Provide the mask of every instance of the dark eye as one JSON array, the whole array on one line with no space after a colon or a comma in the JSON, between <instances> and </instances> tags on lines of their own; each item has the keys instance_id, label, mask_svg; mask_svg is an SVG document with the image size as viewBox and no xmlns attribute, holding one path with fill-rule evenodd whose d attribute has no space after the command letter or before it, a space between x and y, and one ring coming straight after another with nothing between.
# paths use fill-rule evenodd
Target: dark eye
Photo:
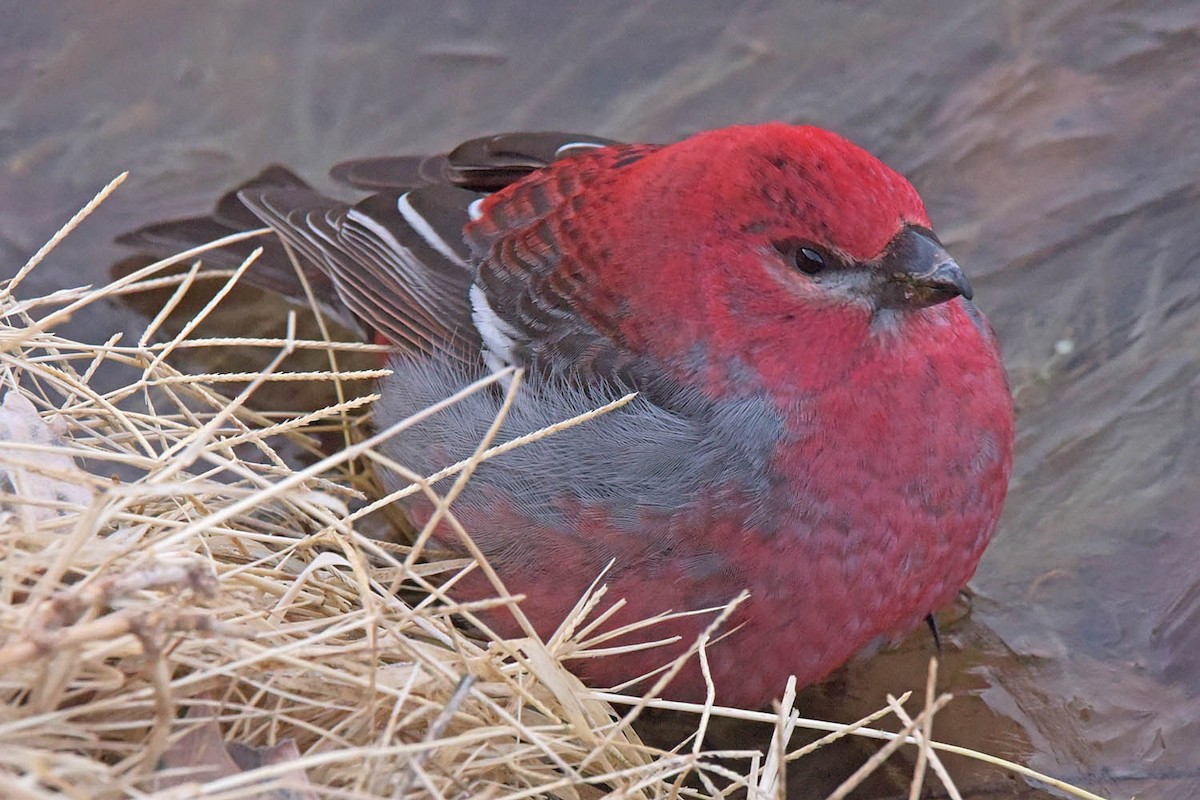
<instances>
[{"instance_id":1,"label":"dark eye","mask_svg":"<svg viewBox=\"0 0 1200 800\"><path fill-rule=\"evenodd\" d=\"M801 247L796 251L795 260L796 267L803 272L810 275L816 274L822 271L826 265L823 255L819 252L811 248L805 247Z\"/></svg>"},{"instance_id":2,"label":"dark eye","mask_svg":"<svg viewBox=\"0 0 1200 800\"><path fill-rule=\"evenodd\" d=\"M774 242L774 246L789 265L808 275L815 275L821 272L831 265L827 256L814 246L795 239L787 239Z\"/></svg>"}]
</instances>

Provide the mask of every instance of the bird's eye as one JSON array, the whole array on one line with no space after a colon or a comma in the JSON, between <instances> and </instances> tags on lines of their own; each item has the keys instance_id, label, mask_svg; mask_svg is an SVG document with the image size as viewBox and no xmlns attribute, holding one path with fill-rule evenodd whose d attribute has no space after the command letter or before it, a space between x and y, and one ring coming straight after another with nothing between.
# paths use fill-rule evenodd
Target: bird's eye
<instances>
[{"instance_id":1,"label":"bird's eye","mask_svg":"<svg viewBox=\"0 0 1200 800\"><path fill-rule=\"evenodd\" d=\"M774 247L788 265L808 275L815 275L833 265L828 256L815 246L803 240L791 238L773 242Z\"/></svg>"},{"instance_id":2,"label":"bird's eye","mask_svg":"<svg viewBox=\"0 0 1200 800\"><path fill-rule=\"evenodd\" d=\"M821 253L809 247L800 247L796 252L795 259L796 267L803 272L810 275L816 274L822 271L826 265L825 259Z\"/></svg>"}]
</instances>

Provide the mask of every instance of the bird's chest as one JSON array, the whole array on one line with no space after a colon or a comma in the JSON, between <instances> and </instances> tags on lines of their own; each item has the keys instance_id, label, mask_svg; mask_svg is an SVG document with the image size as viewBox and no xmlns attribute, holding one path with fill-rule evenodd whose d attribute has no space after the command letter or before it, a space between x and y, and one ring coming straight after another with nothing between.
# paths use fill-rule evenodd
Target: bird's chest
<instances>
[{"instance_id":1,"label":"bird's chest","mask_svg":"<svg viewBox=\"0 0 1200 800\"><path fill-rule=\"evenodd\" d=\"M962 536L991 534L984 522L997 514L1011 459L1011 411L1003 372L997 360L965 360L947 348L930 348L924 351L897 349L856 359L820 390L807 392L787 421L787 433L776 455L777 470L788 476L787 489L775 499L798 532L815 530L844 536L848 547L883 539L901 538L931 544L948 531Z\"/></svg>"}]
</instances>

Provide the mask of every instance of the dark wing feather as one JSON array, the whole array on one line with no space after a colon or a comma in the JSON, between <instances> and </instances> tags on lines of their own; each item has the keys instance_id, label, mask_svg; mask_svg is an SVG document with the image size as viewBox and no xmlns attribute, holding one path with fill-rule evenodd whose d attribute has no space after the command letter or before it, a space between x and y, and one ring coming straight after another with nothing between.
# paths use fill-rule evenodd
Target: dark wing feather
<instances>
[{"instance_id":1,"label":"dark wing feather","mask_svg":"<svg viewBox=\"0 0 1200 800\"><path fill-rule=\"evenodd\" d=\"M448 241L460 240L467 207L478 195L449 186L397 195L375 195L352 207L313 192L293 189L270 189L241 193L242 201L306 259L316 264L331 278L338 297L354 315L387 339L426 352L439 352L466 360L478 359L480 342L470 318L469 292L473 271ZM422 216L413 205L414 200L429 216Z\"/></svg>"},{"instance_id":2,"label":"dark wing feather","mask_svg":"<svg viewBox=\"0 0 1200 800\"><path fill-rule=\"evenodd\" d=\"M577 221L586 215L590 186L596 177L634 162L657 149L651 145L623 146L602 138L566 133L514 133L471 140L442 156L369 159L347 162L335 168L334 177L361 187L387 190L351 205L324 197L284 168L272 167L219 201L215 216L150 226L120 239L153 252L173 251L265 222L296 250L322 301L336 296L345 313L398 344L476 362L483 353L491 363L508 362L578 383L608 382L645 388L655 370L621 341L618 310L603 292L600 258L588 242ZM470 213L485 193L507 187L519 181L473 222ZM289 263L286 272L273 266L259 285L285 284L284 273L294 275ZM288 263L277 243L266 263Z\"/></svg>"},{"instance_id":3,"label":"dark wing feather","mask_svg":"<svg viewBox=\"0 0 1200 800\"><path fill-rule=\"evenodd\" d=\"M367 191L395 190L402 191L428 185L446 184L484 192L496 191L534 171L561 159L593 149L620 143L591 135L560 132L535 132L531 133L508 133L468 140L448 153L431 156L407 156L358 159L341 163L333 168L331 175L337 180Z\"/></svg>"},{"instance_id":4,"label":"dark wing feather","mask_svg":"<svg viewBox=\"0 0 1200 800\"><path fill-rule=\"evenodd\" d=\"M467 228L467 239L479 264L476 286L496 324L482 327L485 348L508 362L580 383L606 382L645 388L658 369L628 347L621 334L618 304L604 291L602 244L588 238L604 234L598 227L578 224L587 216L597 177L634 162L658 149L651 144L605 148L560 161L525 180L488 205L485 214Z\"/></svg>"},{"instance_id":5,"label":"dark wing feather","mask_svg":"<svg viewBox=\"0 0 1200 800\"><path fill-rule=\"evenodd\" d=\"M287 190L312 191L308 184L285 167L272 164L253 178L228 192L219 199L212 215L156 223L119 236L117 242L158 258L164 258L236 233L263 227L265 223L242 202L239 195L244 191ZM205 252L202 257L207 266L228 269L237 268L256 248L263 247L263 253L244 278L251 285L279 295L299 305L307 305L303 285L277 236L263 236ZM328 275L312 264L301 262L307 280L323 313L351 330L362 328L360 323L347 314L344 307L332 301L336 296L332 282Z\"/></svg>"}]
</instances>

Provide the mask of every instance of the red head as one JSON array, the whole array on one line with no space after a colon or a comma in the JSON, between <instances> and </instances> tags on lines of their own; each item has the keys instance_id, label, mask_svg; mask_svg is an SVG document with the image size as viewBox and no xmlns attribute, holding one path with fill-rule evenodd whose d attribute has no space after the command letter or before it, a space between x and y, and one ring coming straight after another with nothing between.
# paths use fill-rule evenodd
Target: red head
<instances>
[{"instance_id":1,"label":"red head","mask_svg":"<svg viewBox=\"0 0 1200 800\"><path fill-rule=\"evenodd\" d=\"M876 331L901 327L905 321L953 316L967 322L965 311L944 301L972 294L964 276L934 237L922 201L906 179L858 146L826 130L775 123L714 130L665 147L630 151L610 147L557 165L534 179L571 206L571 213L554 222L550 233L565 258L571 258L575 311L636 351L652 353L676 370L688 371L688 362L703 361L717 384L737 369L732 362L789 359L796 348L835 347L828 356L841 359ZM514 193L503 192L494 199L501 203Z\"/></svg>"}]
</instances>

